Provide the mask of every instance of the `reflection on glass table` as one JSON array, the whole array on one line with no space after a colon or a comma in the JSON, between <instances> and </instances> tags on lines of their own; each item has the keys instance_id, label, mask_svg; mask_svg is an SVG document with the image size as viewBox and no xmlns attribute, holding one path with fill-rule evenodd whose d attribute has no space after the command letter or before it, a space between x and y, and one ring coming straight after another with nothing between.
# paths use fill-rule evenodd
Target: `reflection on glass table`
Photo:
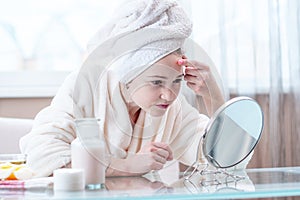
<instances>
[{"instance_id":1,"label":"reflection on glass table","mask_svg":"<svg viewBox=\"0 0 300 200\"><path fill-rule=\"evenodd\" d=\"M113 199L117 198L128 199L191 199L224 199L257 198L272 197L295 196L300 196L300 167L289 167L287 168L272 168L248 169L245 171L234 171L230 173L245 178L239 179L232 179L226 176L222 173L219 175L224 177L218 177L219 182L209 182L210 179L214 179L215 174L195 174L191 179L187 180L179 174L172 170L166 170L150 173L142 177L115 177L106 179L106 189L90 191L87 190L78 192L54 192L50 185L46 188L33 186L26 189L3 189L1 182L0 197L7 198L36 198L59 199L91 199L98 198Z\"/></svg>"}]
</instances>

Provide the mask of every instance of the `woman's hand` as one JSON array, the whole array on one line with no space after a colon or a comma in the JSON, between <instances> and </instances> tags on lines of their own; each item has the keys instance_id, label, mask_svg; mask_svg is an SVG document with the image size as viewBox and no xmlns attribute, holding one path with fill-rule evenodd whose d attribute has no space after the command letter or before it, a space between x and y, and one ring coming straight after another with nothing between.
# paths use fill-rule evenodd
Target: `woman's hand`
<instances>
[{"instance_id":1,"label":"woman's hand","mask_svg":"<svg viewBox=\"0 0 300 200\"><path fill-rule=\"evenodd\" d=\"M172 160L173 158L172 152L170 148L167 144L160 142L152 142L141 148L141 150L136 154L128 157L128 162L132 165L132 169L131 171L135 173L146 173L152 170L159 170L163 168L164 164L168 161Z\"/></svg>"},{"instance_id":2,"label":"woman's hand","mask_svg":"<svg viewBox=\"0 0 300 200\"><path fill-rule=\"evenodd\" d=\"M168 145L164 143L160 142L152 142L142 147L138 153L129 156L125 159L112 159L111 164L107 172L107 176L120 176L137 175L141 175L149 172L152 170L158 170L162 169L165 163L173 159L173 155L172 151Z\"/></svg>"},{"instance_id":3,"label":"woman's hand","mask_svg":"<svg viewBox=\"0 0 300 200\"><path fill-rule=\"evenodd\" d=\"M185 67L184 74L184 79L187 83L187 86L192 89L195 93L195 94L203 97L208 114L211 115L225 102L221 91L209 67L197 61L192 60L188 60L184 55L182 58L177 61L178 65L183 66Z\"/></svg>"}]
</instances>

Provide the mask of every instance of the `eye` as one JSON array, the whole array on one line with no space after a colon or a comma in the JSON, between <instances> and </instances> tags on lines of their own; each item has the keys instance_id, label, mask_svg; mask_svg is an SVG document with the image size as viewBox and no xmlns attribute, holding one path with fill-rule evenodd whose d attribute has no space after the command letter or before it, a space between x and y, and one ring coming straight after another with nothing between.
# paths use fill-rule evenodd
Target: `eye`
<instances>
[{"instance_id":1,"label":"eye","mask_svg":"<svg viewBox=\"0 0 300 200\"><path fill-rule=\"evenodd\" d=\"M162 85L162 81L160 80L154 80L156 81L151 81L151 84L156 85Z\"/></svg>"},{"instance_id":2,"label":"eye","mask_svg":"<svg viewBox=\"0 0 300 200\"><path fill-rule=\"evenodd\" d=\"M183 80L181 78L179 79L177 79L172 82L174 83L179 83Z\"/></svg>"}]
</instances>

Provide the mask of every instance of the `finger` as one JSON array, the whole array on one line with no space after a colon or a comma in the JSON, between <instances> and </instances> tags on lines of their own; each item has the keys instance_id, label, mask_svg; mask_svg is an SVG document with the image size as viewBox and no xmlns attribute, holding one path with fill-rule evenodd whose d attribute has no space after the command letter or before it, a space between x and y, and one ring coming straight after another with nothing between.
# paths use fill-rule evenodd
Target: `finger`
<instances>
[{"instance_id":1,"label":"finger","mask_svg":"<svg viewBox=\"0 0 300 200\"><path fill-rule=\"evenodd\" d=\"M185 75L189 75L193 76L202 77L202 78L206 77L206 76L209 72L209 71L205 69L201 69L193 67L185 67Z\"/></svg>"},{"instance_id":2,"label":"finger","mask_svg":"<svg viewBox=\"0 0 300 200\"><path fill-rule=\"evenodd\" d=\"M187 86L197 93L198 91L199 93L199 88L196 84L189 82L187 82Z\"/></svg>"},{"instance_id":3,"label":"finger","mask_svg":"<svg viewBox=\"0 0 300 200\"><path fill-rule=\"evenodd\" d=\"M187 86L193 90L193 92L194 90L196 94L200 94L201 92L205 90L205 87L202 86L205 84L200 85L192 84L194 83L187 82Z\"/></svg>"},{"instance_id":4,"label":"finger","mask_svg":"<svg viewBox=\"0 0 300 200\"><path fill-rule=\"evenodd\" d=\"M172 152L172 151L169 146L168 144L161 142L153 142L152 145L156 147L164 149L170 153Z\"/></svg>"},{"instance_id":5,"label":"finger","mask_svg":"<svg viewBox=\"0 0 300 200\"><path fill-rule=\"evenodd\" d=\"M198 84L200 80L197 76L189 75L185 75L184 78L184 80L190 83L194 84Z\"/></svg>"},{"instance_id":6,"label":"finger","mask_svg":"<svg viewBox=\"0 0 300 200\"><path fill-rule=\"evenodd\" d=\"M169 156L169 152L167 150L160 148L154 153L158 153L157 154L165 159L167 159Z\"/></svg>"},{"instance_id":7,"label":"finger","mask_svg":"<svg viewBox=\"0 0 300 200\"><path fill-rule=\"evenodd\" d=\"M186 70L188 61L187 60L183 55L181 60L180 58L177 62L178 65L182 67L182 71L183 75L186 75Z\"/></svg>"},{"instance_id":8,"label":"finger","mask_svg":"<svg viewBox=\"0 0 300 200\"><path fill-rule=\"evenodd\" d=\"M157 170L162 169L164 165L166 162L166 160L154 153L151 156L151 163L149 167L150 167L150 170Z\"/></svg>"},{"instance_id":9,"label":"finger","mask_svg":"<svg viewBox=\"0 0 300 200\"><path fill-rule=\"evenodd\" d=\"M170 153L166 150L160 147L152 147L151 149L150 147L150 152L156 153L157 154L162 157L166 159L168 158Z\"/></svg>"},{"instance_id":10,"label":"finger","mask_svg":"<svg viewBox=\"0 0 300 200\"><path fill-rule=\"evenodd\" d=\"M167 161L166 158L163 157L157 154L153 153L153 158L155 161L160 163L164 165L166 162Z\"/></svg>"},{"instance_id":11,"label":"finger","mask_svg":"<svg viewBox=\"0 0 300 200\"><path fill-rule=\"evenodd\" d=\"M171 159L172 161L173 157L173 153L171 149L168 144L160 142L153 142L153 145L159 148L161 148L165 150L169 153L168 160Z\"/></svg>"},{"instance_id":12,"label":"finger","mask_svg":"<svg viewBox=\"0 0 300 200\"><path fill-rule=\"evenodd\" d=\"M177 62L178 65L184 65L188 68L193 68L203 70L209 70L209 67L206 65L202 63L195 61L191 61L187 59L179 59Z\"/></svg>"},{"instance_id":13,"label":"finger","mask_svg":"<svg viewBox=\"0 0 300 200\"><path fill-rule=\"evenodd\" d=\"M208 73L209 71L209 69L205 66L203 66L203 67L199 65L200 66L194 66L196 65L191 66L190 62L186 61L188 62L184 62L186 65L183 64L182 66L183 68L183 72L184 76L188 75L196 77L201 77Z\"/></svg>"},{"instance_id":14,"label":"finger","mask_svg":"<svg viewBox=\"0 0 300 200\"><path fill-rule=\"evenodd\" d=\"M209 67L206 65L197 61L191 60L193 61L187 60L187 64L186 65L187 67L191 67L201 70L205 70L205 71L209 70Z\"/></svg>"},{"instance_id":15,"label":"finger","mask_svg":"<svg viewBox=\"0 0 300 200\"><path fill-rule=\"evenodd\" d=\"M207 87L207 82L206 84L205 80L201 79L199 80L195 83L196 82L187 81L187 85L190 87L194 87L192 89L197 87L200 88Z\"/></svg>"},{"instance_id":16,"label":"finger","mask_svg":"<svg viewBox=\"0 0 300 200\"><path fill-rule=\"evenodd\" d=\"M187 71L185 77L184 75L184 80L190 82L197 84L203 83L210 79L210 77L208 73L206 72L193 72Z\"/></svg>"}]
</instances>

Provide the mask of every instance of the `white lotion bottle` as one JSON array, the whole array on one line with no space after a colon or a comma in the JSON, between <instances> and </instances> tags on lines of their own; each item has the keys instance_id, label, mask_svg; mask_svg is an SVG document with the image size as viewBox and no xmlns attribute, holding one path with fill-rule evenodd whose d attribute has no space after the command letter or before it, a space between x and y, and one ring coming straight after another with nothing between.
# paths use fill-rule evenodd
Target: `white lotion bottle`
<instances>
[{"instance_id":1,"label":"white lotion bottle","mask_svg":"<svg viewBox=\"0 0 300 200\"><path fill-rule=\"evenodd\" d=\"M91 190L105 188L105 172L107 164L105 144L104 140L103 135L100 131L97 119L93 118L83 118L75 120L77 138L71 143L71 152L72 168L77 169L83 169L84 173L86 189L90 189Z\"/></svg>"}]
</instances>

